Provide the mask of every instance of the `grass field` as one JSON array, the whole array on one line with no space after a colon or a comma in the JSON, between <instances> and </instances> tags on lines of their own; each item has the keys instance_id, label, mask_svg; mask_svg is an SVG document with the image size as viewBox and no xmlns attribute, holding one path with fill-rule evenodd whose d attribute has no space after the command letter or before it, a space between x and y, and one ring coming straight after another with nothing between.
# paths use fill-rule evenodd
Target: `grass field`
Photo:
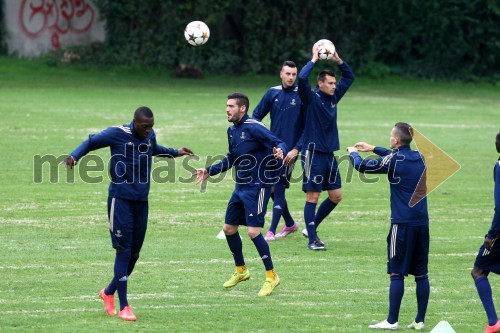
<instances>
[{"instance_id":1,"label":"grass field","mask_svg":"<svg viewBox=\"0 0 500 333\"><path fill-rule=\"evenodd\" d=\"M202 80L176 80L163 73L144 73L121 70L109 71L43 67L36 63L0 57L0 125L1 135L0 186L0 332L37 332L243 332L369 332L367 326L387 316L389 279L386 274L386 237L389 226L388 184L384 178L374 184L362 184L356 174L348 181L346 163L342 165L344 200L320 227L320 234L329 249L323 253L307 251L305 238L297 234L270 244L275 266L283 282L273 295L265 298L256 296L264 280L263 266L248 236L243 238L244 253L253 278L231 290L223 290L222 284L234 270L232 258L225 241L216 239L222 225L226 204L233 187L230 177L216 184L210 184L204 194L194 184L178 181L165 184L153 183L151 188L149 230L139 261L129 281L129 300L139 320L133 323L106 316L97 293L111 280L114 256L109 240L106 210L108 181L95 184L87 184L76 175L74 183L67 183L64 168L59 169L60 182L50 183L48 167L44 169L42 183L34 183L34 155L59 155L68 154L89 134L113 125L128 124L136 107L147 104L155 113L155 128L159 143L169 147L189 146L200 156L200 161L190 161L191 166L202 167L207 155L225 154L227 150L225 103L227 94L236 90L249 94L252 110L268 87L279 83L278 77L209 77ZM457 332L483 332L487 319L469 273L493 215L493 192L492 169L498 156L494 147L494 137L499 130L500 98L498 86L457 83L446 83L393 78L380 81L359 78L339 106L339 127L342 148L359 140L387 146L392 125L398 121L407 121L461 164L461 170L430 194L431 238L430 268L431 296L426 320L427 332L441 320L447 320ZM406 291L400 315L400 324L404 327L413 320L416 312L415 283L411 277L406 280ZM289 206L297 222L303 227L302 211L305 198L298 183L288 191ZM500 278L492 275L491 281L495 299L500 300ZM177 159L175 179L189 177ZM109 150L100 150L98 155L109 158Z\"/></svg>"}]
</instances>

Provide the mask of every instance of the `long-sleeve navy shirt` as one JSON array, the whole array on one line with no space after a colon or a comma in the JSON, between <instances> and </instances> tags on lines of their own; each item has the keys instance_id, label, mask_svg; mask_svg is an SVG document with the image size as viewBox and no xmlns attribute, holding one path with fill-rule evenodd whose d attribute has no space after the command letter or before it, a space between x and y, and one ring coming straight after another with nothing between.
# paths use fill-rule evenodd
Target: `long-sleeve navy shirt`
<instances>
[{"instance_id":1,"label":"long-sleeve navy shirt","mask_svg":"<svg viewBox=\"0 0 500 333\"><path fill-rule=\"evenodd\" d=\"M409 146L401 146L397 149L391 150L376 146L373 152L381 157L374 159L362 159L357 152L350 153L350 161L358 172L387 174L390 185L391 223L402 223L415 226L420 225L427 225L429 222L426 193L426 167L420 152L411 150Z\"/></svg>"},{"instance_id":2,"label":"long-sleeve navy shirt","mask_svg":"<svg viewBox=\"0 0 500 333\"><path fill-rule=\"evenodd\" d=\"M287 146L290 150L294 148L301 150L301 148L298 144L304 128L304 114L301 101L298 93L298 89L296 85L286 88L281 85L269 88L253 112L252 117L260 121L269 113L271 119L270 130L279 138L284 141Z\"/></svg>"},{"instance_id":3,"label":"long-sleeve navy shirt","mask_svg":"<svg viewBox=\"0 0 500 333\"><path fill-rule=\"evenodd\" d=\"M152 129L147 138L142 139L137 135L132 122L128 125L110 127L97 134L92 134L70 154L77 161L85 155L94 150L106 147L110 147L111 156L109 164L109 169L111 180L109 188L109 196L125 199L139 201L147 201L150 187L150 174L152 166L152 156L163 155L167 157L175 157L179 154L176 149L164 147L156 143L156 135Z\"/></svg>"},{"instance_id":4,"label":"long-sleeve navy shirt","mask_svg":"<svg viewBox=\"0 0 500 333\"><path fill-rule=\"evenodd\" d=\"M284 142L278 138L261 123L245 115L240 121L229 127L227 131L229 147L229 151L222 161L216 164L207 167L208 174L212 176L225 171L235 166L236 188L249 187L267 187L271 186L278 180L273 171L275 165L272 147L282 148L283 154L287 154L287 148Z\"/></svg>"},{"instance_id":5,"label":"long-sleeve navy shirt","mask_svg":"<svg viewBox=\"0 0 500 333\"><path fill-rule=\"evenodd\" d=\"M309 78L315 63L310 61L302 68L299 74L298 81L298 90L302 103L305 107L305 125L302 145L302 150L314 150L326 153L332 153L340 148L337 123L337 104L345 94L356 78L347 63L343 62L339 67L341 71L342 77L337 83L333 96L325 94L316 87L314 91L311 91L311 86L309 82Z\"/></svg>"}]
</instances>

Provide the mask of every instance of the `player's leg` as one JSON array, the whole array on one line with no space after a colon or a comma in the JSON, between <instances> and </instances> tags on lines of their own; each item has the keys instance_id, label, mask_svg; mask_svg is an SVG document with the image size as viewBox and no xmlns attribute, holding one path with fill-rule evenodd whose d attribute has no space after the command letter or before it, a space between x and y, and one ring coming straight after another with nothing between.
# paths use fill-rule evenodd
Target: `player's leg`
<instances>
[{"instance_id":1,"label":"player's leg","mask_svg":"<svg viewBox=\"0 0 500 333\"><path fill-rule=\"evenodd\" d=\"M260 189L248 189L244 191L244 196L243 200L245 209L246 224L248 228L248 234L261 258L266 271L266 279L263 287L259 292L259 296L268 296L273 292L274 288L278 286L280 282L278 275L275 272L269 245L262 235L261 230L265 221L265 216L270 195L270 188L262 188Z\"/></svg>"},{"instance_id":2,"label":"player's leg","mask_svg":"<svg viewBox=\"0 0 500 333\"><path fill-rule=\"evenodd\" d=\"M326 175L327 181L323 183L323 189L328 192L328 198L325 198L318 209L315 219L315 223L316 231L321 223L335 208L339 204L342 199L341 178L338 168L338 165L336 159L333 155L328 155L328 165L330 166L328 174Z\"/></svg>"},{"instance_id":3,"label":"player's leg","mask_svg":"<svg viewBox=\"0 0 500 333\"><path fill-rule=\"evenodd\" d=\"M471 274L475 284L478 294L486 313L488 320L488 325L485 332L500 332L500 325L493 300L491 286L488 277L490 272L498 274L500 273L500 247L495 241L492 245L491 249L487 250L483 244L480 248L475 261Z\"/></svg>"},{"instance_id":4,"label":"player's leg","mask_svg":"<svg viewBox=\"0 0 500 333\"><path fill-rule=\"evenodd\" d=\"M321 223L335 208L342 199L342 192L341 188L333 190L328 190L328 197L324 199L317 211L315 219L315 224L316 230Z\"/></svg>"},{"instance_id":5,"label":"player's leg","mask_svg":"<svg viewBox=\"0 0 500 333\"><path fill-rule=\"evenodd\" d=\"M428 277L428 264L429 242L430 241L429 234L429 227L427 224L426 226L408 227L408 232L413 233L413 236L408 235L409 241L413 240L413 244L414 252L409 274L415 275L417 308L417 314L413 322L407 326L407 328L419 330L423 330L425 327L424 323L430 294L430 285Z\"/></svg>"},{"instance_id":6,"label":"player's leg","mask_svg":"<svg viewBox=\"0 0 500 333\"><path fill-rule=\"evenodd\" d=\"M275 239L276 230L279 222L282 216L284 211L288 211L287 203L285 197L285 192L286 188L284 184L277 182L274 187L274 198L272 218L269 230L266 234L266 241L271 241ZM294 223L292 219L292 228Z\"/></svg>"},{"instance_id":7,"label":"player's leg","mask_svg":"<svg viewBox=\"0 0 500 333\"><path fill-rule=\"evenodd\" d=\"M135 202L134 209L134 220L133 239L131 251L131 256L128 267L127 275L130 276L140 256L140 252L144 242L146 234L148 221L148 201L142 201L140 202Z\"/></svg>"},{"instance_id":8,"label":"player's leg","mask_svg":"<svg viewBox=\"0 0 500 333\"><path fill-rule=\"evenodd\" d=\"M316 208L320 193L321 193L323 186L325 163L325 154L317 153L313 153L308 150L302 155L303 175L303 183L302 188L306 195L306 200L304 208L304 221L307 229L302 233L308 237L308 249L319 251L325 250L325 246L318 242L317 239L315 224Z\"/></svg>"},{"instance_id":9,"label":"player's leg","mask_svg":"<svg viewBox=\"0 0 500 333\"><path fill-rule=\"evenodd\" d=\"M387 319L388 323L393 324L398 322L401 303L404 295L404 277L408 275L410 265L412 256L412 245L410 242L407 231L408 228L404 225L398 224L391 224L390 231L387 240L387 251L388 255L387 268L387 273L390 274L389 301L389 314Z\"/></svg>"},{"instance_id":10,"label":"player's leg","mask_svg":"<svg viewBox=\"0 0 500 333\"><path fill-rule=\"evenodd\" d=\"M235 190L232 195L227 207L225 219L225 224L223 225L223 229L228 246L233 256L235 267L235 271L229 280L228 280L222 285L226 288L231 288L240 282L248 280L250 277L250 273L245 264L242 248L242 241L238 229L239 225L244 225L245 220L244 217L245 212L244 209L243 204Z\"/></svg>"},{"instance_id":11,"label":"player's leg","mask_svg":"<svg viewBox=\"0 0 500 333\"><path fill-rule=\"evenodd\" d=\"M295 232L298 230L298 226L295 222L291 215L286 198L286 190L289 188L292 177L293 170L294 168L294 164L287 166L281 179L280 185L284 186L283 187L283 197L282 214L285 224L282 228L278 234L276 234L276 238L285 238L290 234Z\"/></svg>"},{"instance_id":12,"label":"player's leg","mask_svg":"<svg viewBox=\"0 0 500 333\"><path fill-rule=\"evenodd\" d=\"M389 313L387 319L374 325L370 325L369 328L382 329L396 329L399 327L398 320L401 303L404 293L404 276L407 275L409 262L405 260L406 247L405 240L405 227L397 224L392 224L387 239L387 272L390 276L389 297Z\"/></svg>"},{"instance_id":13,"label":"player's leg","mask_svg":"<svg viewBox=\"0 0 500 333\"><path fill-rule=\"evenodd\" d=\"M131 201L117 198L110 198L108 205L108 212L110 224L109 228L113 246L116 250L114 269L114 276L112 281L108 287L104 289L104 295L112 295L117 291L120 303L120 311L123 311L128 306L127 293L127 282L128 278L127 274L129 262L131 257L131 252L133 229L133 206ZM134 316L121 317L126 320L135 320Z\"/></svg>"},{"instance_id":14,"label":"player's leg","mask_svg":"<svg viewBox=\"0 0 500 333\"><path fill-rule=\"evenodd\" d=\"M295 222L290 213L290 212L286 198L286 191L290 186L290 184L292 177L293 170L295 166L295 161L293 164L289 165L285 168L285 173L283 177L282 182L284 187L283 198L284 202L284 207L282 213L285 223L285 227L291 232L295 232L298 228Z\"/></svg>"}]
</instances>

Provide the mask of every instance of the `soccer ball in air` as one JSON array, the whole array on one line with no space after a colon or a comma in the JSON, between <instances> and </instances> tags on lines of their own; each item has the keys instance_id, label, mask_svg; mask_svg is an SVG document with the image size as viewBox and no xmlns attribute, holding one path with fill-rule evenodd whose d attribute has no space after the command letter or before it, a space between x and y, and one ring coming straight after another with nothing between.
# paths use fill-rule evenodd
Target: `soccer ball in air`
<instances>
[{"instance_id":1,"label":"soccer ball in air","mask_svg":"<svg viewBox=\"0 0 500 333\"><path fill-rule=\"evenodd\" d=\"M315 43L319 46L318 51L318 56L320 60L328 60L332 58L335 52L335 47L333 43L329 40L325 39L320 40Z\"/></svg>"},{"instance_id":2,"label":"soccer ball in air","mask_svg":"<svg viewBox=\"0 0 500 333\"><path fill-rule=\"evenodd\" d=\"M193 21L188 24L185 29L184 34L185 38L190 45L197 46L205 44L208 40L210 35L210 31L208 27L204 22L200 21Z\"/></svg>"}]
</instances>

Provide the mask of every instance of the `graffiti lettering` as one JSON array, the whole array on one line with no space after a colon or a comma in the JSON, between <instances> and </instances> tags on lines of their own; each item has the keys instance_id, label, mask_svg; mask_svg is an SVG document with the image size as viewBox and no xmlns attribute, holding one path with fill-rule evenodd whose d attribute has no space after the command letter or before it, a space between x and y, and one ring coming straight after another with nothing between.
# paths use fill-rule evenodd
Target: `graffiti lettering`
<instances>
[{"instance_id":1,"label":"graffiti lettering","mask_svg":"<svg viewBox=\"0 0 500 333\"><path fill-rule=\"evenodd\" d=\"M51 43L54 48L58 48L61 46L60 39L60 35L64 35L70 32L81 34L88 32L95 21L96 11L92 2L88 0L22 0L19 15L21 28L24 34L34 39L40 37L43 33L48 31L50 34Z\"/></svg>"}]
</instances>

